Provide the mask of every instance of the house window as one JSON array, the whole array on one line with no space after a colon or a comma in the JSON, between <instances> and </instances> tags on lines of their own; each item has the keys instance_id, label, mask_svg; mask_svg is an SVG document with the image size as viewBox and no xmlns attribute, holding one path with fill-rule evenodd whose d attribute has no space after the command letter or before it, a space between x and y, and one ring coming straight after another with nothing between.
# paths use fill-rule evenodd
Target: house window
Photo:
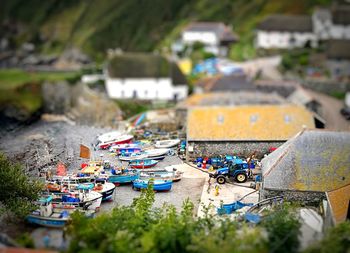
<instances>
[{"instance_id":1,"label":"house window","mask_svg":"<svg viewBox=\"0 0 350 253\"><path fill-rule=\"evenodd\" d=\"M258 119L258 115L255 114L250 116L250 121L251 123L255 123Z\"/></svg>"},{"instance_id":2,"label":"house window","mask_svg":"<svg viewBox=\"0 0 350 253\"><path fill-rule=\"evenodd\" d=\"M147 99L148 93L148 91L146 89L144 92L144 95Z\"/></svg>"},{"instance_id":3,"label":"house window","mask_svg":"<svg viewBox=\"0 0 350 253\"><path fill-rule=\"evenodd\" d=\"M177 101L178 98L178 94L176 92L173 96L173 100L176 101Z\"/></svg>"},{"instance_id":4,"label":"house window","mask_svg":"<svg viewBox=\"0 0 350 253\"><path fill-rule=\"evenodd\" d=\"M220 114L220 115L217 116L217 120L218 124L223 124L224 122L224 116Z\"/></svg>"},{"instance_id":5,"label":"house window","mask_svg":"<svg viewBox=\"0 0 350 253\"><path fill-rule=\"evenodd\" d=\"M290 123L291 122L291 118L290 115L284 115L284 119L285 123Z\"/></svg>"},{"instance_id":6,"label":"house window","mask_svg":"<svg viewBox=\"0 0 350 253\"><path fill-rule=\"evenodd\" d=\"M133 92L133 98L136 99L137 97L137 91L135 89Z\"/></svg>"},{"instance_id":7,"label":"house window","mask_svg":"<svg viewBox=\"0 0 350 253\"><path fill-rule=\"evenodd\" d=\"M158 98L158 90L156 90L155 97Z\"/></svg>"},{"instance_id":8,"label":"house window","mask_svg":"<svg viewBox=\"0 0 350 253\"><path fill-rule=\"evenodd\" d=\"M121 92L121 97L124 98L125 94L123 89Z\"/></svg>"}]
</instances>

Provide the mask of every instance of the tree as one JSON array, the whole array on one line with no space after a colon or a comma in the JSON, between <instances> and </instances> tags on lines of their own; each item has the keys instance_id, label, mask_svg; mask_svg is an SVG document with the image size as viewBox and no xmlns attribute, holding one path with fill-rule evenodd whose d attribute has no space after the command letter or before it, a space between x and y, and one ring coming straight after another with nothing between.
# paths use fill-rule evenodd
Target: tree
<instances>
[{"instance_id":1,"label":"tree","mask_svg":"<svg viewBox=\"0 0 350 253\"><path fill-rule=\"evenodd\" d=\"M1 208L0 212L3 213L7 211L11 212L19 217L22 217L26 215L35 208L33 202L38 199L40 191L42 190L42 185L37 181L30 179L25 173L23 168L18 164L10 162L5 155L0 153L0 198Z\"/></svg>"}]
</instances>

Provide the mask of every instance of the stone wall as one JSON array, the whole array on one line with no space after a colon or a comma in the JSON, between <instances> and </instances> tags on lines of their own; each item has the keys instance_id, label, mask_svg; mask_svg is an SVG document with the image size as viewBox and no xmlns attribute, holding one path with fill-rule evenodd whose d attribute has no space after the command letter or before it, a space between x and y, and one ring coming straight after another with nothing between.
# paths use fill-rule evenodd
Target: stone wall
<instances>
[{"instance_id":1,"label":"stone wall","mask_svg":"<svg viewBox=\"0 0 350 253\"><path fill-rule=\"evenodd\" d=\"M188 147L193 146L193 152L188 151L187 155L187 159L192 162L196 157L200 157L204 156L211 157L219 155L233 154L238 155L245 156L249 156L252 152L256 151L257 158L260 158L269 151L269 148L274 147L278 147L284 143L283 141L277 141L273 142L268 141L262 142L257 142L249 141L251 142L229 141L188 141ZM189 148L186 149L189 150Z\"/></svg>"},{"instance_id":2,"label":"stone wall","mask_svg":"<svg viewBox=\"0 0 350 253\"><path fill-rule=\"evenodd\" d=\"M323 192L302 191L280 190L271 190L262 188L260 191L260 200L261 200L277 196L283 196L284 200L296 202L298 202L302 204L314 206L319 206L321 202L325 199L326 199L326 194Z\"/></svg>"},{"instance_id":3,"label":"stone wall","mask_svg":"<svg viewBox=\"0 0 350 253\"><path fill-rule=\"evenodd\" d=\"M304 80L300 80L301 83L303 87L316 91L327 94L331 95L335 93L342 93L350 90L350 82L342 82L334 81L328 80L330 81L318 81L314 80L306 79Z\"/></svg>"}]
</instances>

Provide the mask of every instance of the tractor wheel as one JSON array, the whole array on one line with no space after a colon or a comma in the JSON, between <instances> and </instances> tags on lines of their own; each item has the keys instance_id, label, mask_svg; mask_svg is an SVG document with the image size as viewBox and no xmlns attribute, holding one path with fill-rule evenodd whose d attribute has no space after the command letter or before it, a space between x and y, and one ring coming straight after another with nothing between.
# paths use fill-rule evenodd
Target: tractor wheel
<instances>
[{"instance_id":1,"label":"tractor wheel","mask_svg":"<svg viewBox=\"0 0 350 253\"><path fill-rule=\"evenodd\" d=\"M225 176L221 176L223 175L219 176L216 178L217 183L220 184L225 184L226 180Z\"/></svg>"},{"instance_id":2,"label":"tractor wheel","mask_svg":"<svg viewBox=\"0 0 350 253\"><path fill-rule=\"evenodd\" d=\"M235 180L239 183L244 183L247 179L247 175L244 173L239 173L235 176Z\"/></svg>"}]
</instances>

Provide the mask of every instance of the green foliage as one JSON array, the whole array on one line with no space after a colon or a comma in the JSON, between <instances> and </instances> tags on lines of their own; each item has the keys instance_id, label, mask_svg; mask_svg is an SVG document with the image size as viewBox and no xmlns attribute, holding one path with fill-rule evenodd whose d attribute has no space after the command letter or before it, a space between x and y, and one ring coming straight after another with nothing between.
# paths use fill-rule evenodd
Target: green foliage
<instances>
[{"instance_id":1,"label":"green foliage","mask_svg":"<svg viewBox=\"0 0 350 253\"><path fill-rule=\"evenodd\" d=\"M342 99L341 100L345 99L346 93L344 92L340 92L334 91L330 93L330 95L338 99Z\"/></svg>"},{"instance_id":2,"label":"green foliage","mask_svg":"<svg viewBox=\"0 0 350 253\"><path fill-rule=\"evenodd\" d=\"M35 244L30 234L28 233L23 233L25 234L21 234L16 240L20 245L26 248L34 248L35 246Z\"/></svg>"},{"instance_id":3,"label":"green foliage","mask_svg":"<svg viewBox=\"0 0 350 253\"><path fill-rule=\"evenodd\" d=\"M184 27L193 20L206 21L220 21L233 26L234 30L240 37L241 41L235 46L231 55L235 59L244 59L254 56L253 46L254 30L257 24L267 15L274 13L297 14L309 14L314 6L329 5L332 0L320 0L308 1L300 0L290 1L272 0L268 1L260 0L247 1L243 0L221 0L219 5L216 1L208 0L176 0L132 1L112 0L90 1L53 0L43 2L39 0L5 0L0 11L0 21L9 20L15 20L25 25L25 29L13 39L19 45L26 40L34 41L38 38L47 38L42 44L43 51L57 53L68 46L80 47L100 60L108 48L121 48L127 51L151 51L155 49L163 50L164 46L168 47L179 35Z\"/></svg>"},{"instance_id":4,"label":"green foliage","mask_svg":"<svg viewBox=\"0 0 350 253\"><path fill-rule=\"evenodd\" d=\"M33 202L38 199L40 191L42 190L42 186L39 182L29 179L20 165L11 163L4 155L0 153L0 202L3 206L3 210L0 212L4 212L8 211L20 217L27 215L34 207Z\"/></svg>"},{"instance_id":5,"label":"green foliage","mask_svg":"<svg viewBox=\"0 0 350 253\"><path fill-rule=\"evenodd\" d=\"M133 116L146 111L150 109L151 108L151 104L148 102L132 100L116 100L116 103L119 107L123 113L123 118L127 119Z\"/></svg>"},{"instance_id":6,"label":"green foliage","mask_svg":"<svg viewBox=\"0 0 350 253\"><path fill-rule=\"evenodd\" d=\"M272 212L267 218L263 220L262 225L268 233L268 241L270 252L283 253L290 253L297 252L299 247L299 242L298 237L300 225L301 225L295 214L294 214L291 206L285 204L281 206Z\"/></svg>"},{"instance_id":7,"label":"green foliage","mask_svg":"<svg viewBox=\"0 0 350 253\"><path fill-rule=\"evenodd\" d=\"M337 226L332 228L328 230L325 236L321 241L305 250L304 253L341 253L350 252L350 222L346 220L346 222L338 224Z\"/></svg>"},{"instance_id":8,"label":"green foliage","mask_svg":"<svg viewBox=\"0 0 350 253\"><path fill-rule=\"evenodd\" d=\"M285 52L282 54L281 69L283 71L292 71L296 72L301 70L306 68L304 67L309 65L309 62L310 56L313 52L313 49L309 49L305 48L306 49L296 49L292 51Z\"/></svg>"},{"instance_id":9,"label":"green foliage","mask_svg":"<svg viewBox=\"0 0 350 253\"><path fill-rule=\"evenodd\" d=\"M196 253L237 252L252 253L257 252L261 253L268 252L276 245L273 252L283 252L282 248L285 247L285 252L294 252L298 243L294 241L298 233L299 224L289 208L282 208L272 215L262 226L250 227L245 224L234 222L228 218L214 216L210 214L211 207L204 207L204 216L199 218L193 216L194 206L188 199L184 202L181 210L176 210L174 206L165 204L160 208L152 207L155 196L150 186L146 191L142 192L140 197L135 199L131 206L120 206L113 209L111 213L102 214L94 219L89 219L78 213L74 214L72 222L68 225L68 232L72 239L68 252L150 252L154 253L167 252L189 252Z\"/></svg>"}]
</instances>

